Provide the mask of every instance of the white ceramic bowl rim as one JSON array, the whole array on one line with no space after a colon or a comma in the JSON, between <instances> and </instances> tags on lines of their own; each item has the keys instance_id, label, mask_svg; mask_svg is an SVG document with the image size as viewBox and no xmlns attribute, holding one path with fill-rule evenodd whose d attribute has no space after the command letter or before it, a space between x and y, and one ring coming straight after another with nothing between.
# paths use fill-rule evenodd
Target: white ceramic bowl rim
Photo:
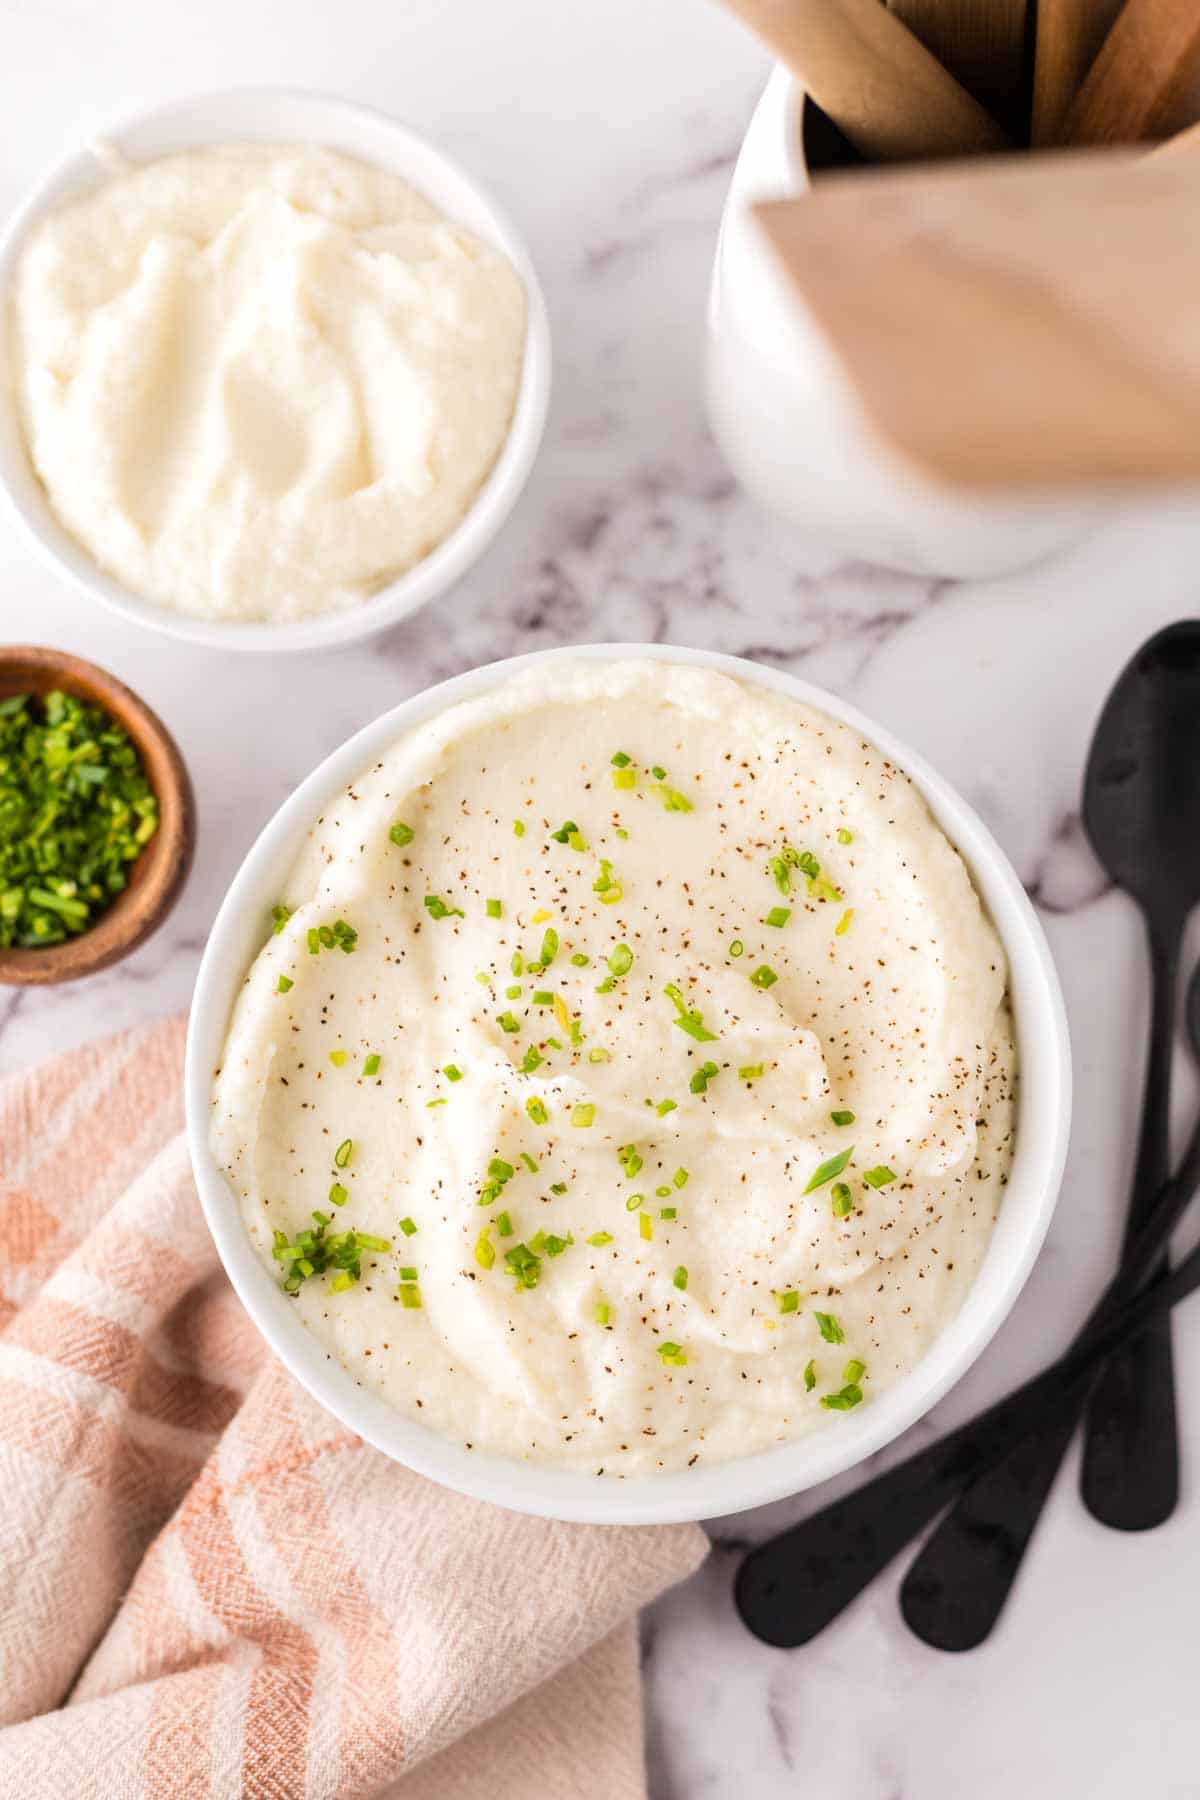
<instances>
[{"instance_id":1,"label":"white ceramic bowl rim","mask_svg":"<svg viewBox=\"0 0 1200 1800\"><path fill-rule=\"evenodd\" d=\"M447 590L478 559L512 511L532 469L544 428L550 385L550 332L544 299L528 250L507 216L477 181L434 145L376 109L317 93L268 87L223 90L191 96L121 117L92 133L88 144L65 154L35 186L0 236L0 487L45 560L85 592L128 618L173 637L211 648L273 653L322 648L366 638L396 623ZM527 295L527 332L521 380L510 430L499 457L467 514L451 534L412 569L353 608L288 623L243 623L197 619L144 601L104 571L59 522L29 459L14 399L5 299L28 231L51 211L112 178L113 168L93 146L112 146L133 163L234 140L290 140L332 148L403 176L449 217L502 250L521 276Z\"/></svg>"},{"instance_id":2,"label":"white ceramic bowl rim","mask_svg":"<svg viewBox=\"0 0 1200 1800\"><path fill-rule=\"evenodd\" d=\"M197 978L189 1029L185 1086L190 1150L201 1200L223 1263L243 1303L276 1354L329 1411L384 1453L453 1489L521 1511L568 1520L632 1524L690 1520L732 1513L798 1492L838 1474L881 1448L927 1411L973 1363L1006 1316L1029 1274L1051 1219L1065 1162L1070 1114L1070 1057L1066 1018L1056 974L1040 924L1010 864L977 816L925 762L851 706L803 680L734 657L664 645L603 644L538 652L479 668L414 696L368 725L330 755L282 806L251 848L218 913ZM826 1431L736 1461L655 1477L607 1479L473 1451L406 1419L328 1358L255 1252L236 1202L208 1147L209 1096L233 1001L263 938L266 920L305 835L320 811L405 731L527 668L556 659L606 660L630 657L682 662L713 669L817 707L857 729L909 774L970 868L1009 958L1021 1077L1015 1157L1001 1212L979 1275L962 1309L911 1375Z\"/></svg>"}]
</instances>

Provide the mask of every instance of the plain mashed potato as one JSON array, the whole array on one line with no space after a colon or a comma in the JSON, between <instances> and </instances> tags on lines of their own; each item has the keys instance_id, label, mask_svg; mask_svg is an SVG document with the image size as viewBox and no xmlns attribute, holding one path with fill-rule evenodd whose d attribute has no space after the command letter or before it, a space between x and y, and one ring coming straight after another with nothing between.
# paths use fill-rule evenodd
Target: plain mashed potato
<instances>
[{"instance_id":1,"label":"plain mashed potato","mask_svg":"<svg viewBox=\"0 0 1200 1800\"><path fill-rule=\"evenodd\" d=\"M17 267L10 325L20 413L31 457L58 519L106 571L147 601L204 619L285 621L353 606L427 556L462 520L495 462L509 430L521 374L525 328L524 285L503 255L445 219L401 178L326 149L248 142L178 155L123 173L46 220L34 231Z\"/></svg>"},{"instance_id":2,"label":"plain mashed potato","mask_svg":"<svg viewBox=\"0 0 1200 1800\"><path fill-rule=\"evenodd\" d=\"M767 689L673 662L583 660L564 654L410 730L316 822L239 997L214 1090L211 1139L261 1254L282 1282L316 1213L375 1242L354 1274L295 1277L295 1307L329 1354L408 1417L473 1447L609 1475L651 1473L744 1455L839 1422L914 1367L963 1302L989 1242L1013 1151L1014 1054L1004 955L965 868L908 778L853 729Z\"/></svg>"}]
</instances>

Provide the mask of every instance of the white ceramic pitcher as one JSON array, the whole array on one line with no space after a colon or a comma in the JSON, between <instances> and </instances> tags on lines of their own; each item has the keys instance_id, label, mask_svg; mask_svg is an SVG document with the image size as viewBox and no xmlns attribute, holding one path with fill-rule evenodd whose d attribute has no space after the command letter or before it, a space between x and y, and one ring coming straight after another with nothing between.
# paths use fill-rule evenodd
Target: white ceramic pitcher
<instances>
[{"instance_id":1,"label":"white ceramic pitcher","mask_svg":"<svg viewBox=\"0 0 1200 1800\"><path fill-rule=\"evenodd\" d=\"M748 210L756 201L799 196L810 189L803 134L805 93L785 70L776 68L756 109L737 162L720 229L709 306L707 388L713 432L738 478L764 505L803 527L812 540L840 555L934 576L983 577L1021 567L1080 534L1095 515L1095 501L1028 494L987 499L943 489L910 468L877 438L815 325L809 319Z\"/></svg>"}]
</instances>

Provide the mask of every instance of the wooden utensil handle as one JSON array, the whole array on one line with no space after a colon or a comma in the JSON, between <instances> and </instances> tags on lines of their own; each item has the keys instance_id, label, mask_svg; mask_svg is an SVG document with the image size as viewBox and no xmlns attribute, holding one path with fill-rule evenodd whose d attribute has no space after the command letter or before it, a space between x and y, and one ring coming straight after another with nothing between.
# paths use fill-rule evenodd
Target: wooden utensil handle
<instances>
[{"instance_id":1,"label":"wooden utensil handle","mask_svg":"<svg viewBox=\"0 0 1200 1800\"><path fill-rule=\"evenodd\" d=\"M1005 148L1007 141L999 126L880 0L726 0L729 7L758 33L864 156L880 161L974 155Z\"/></svg>"},{"instance_id":2,"label":"wooden utensil handle","mask_svg":"<svg viewBox=\"0 0 1200 1800\"><path fill-rule=\"evenodd\" d=\"M1026 106L1024 71L1027 0L887 0L890 10L953 75L970 94L1013 134L1024 133Z\"/></svg>"},{"instance_id":3,"label":"wooden utensil handle","mask_svg":"<svg viewBox=\"0 0 1200 1800\"><path fill-rule=\"evenodd\" d=\"M1192 123L1200 106L1200 7L1195 0L1126 0L1065 120L1062 140L1074 144L1112 144L1164 138Z\"/></svg>"},{"instance_id":4,"label":"wooden utensil handle","mask_svg":"<svg viewBox=\"0 0 1200 1800\"><path fill-rule=\"evenodd\" d=\"M1043 147L1059 142L1064 120L1120 10L1123 0L1037 0L1032 123L1032 145Z\"/></svg>"}]
</instances>

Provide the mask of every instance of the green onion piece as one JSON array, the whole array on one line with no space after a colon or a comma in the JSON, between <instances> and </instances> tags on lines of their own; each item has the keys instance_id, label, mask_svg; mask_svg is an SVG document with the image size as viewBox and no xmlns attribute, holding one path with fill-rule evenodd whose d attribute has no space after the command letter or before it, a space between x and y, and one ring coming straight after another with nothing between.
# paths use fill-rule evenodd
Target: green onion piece
<instances>
[{"instance_id":1,"label":"green onion piece","mask_svg":"<svg viewBox=\"0 0 1200 1800\"><path fill-rule=\"evenodd\" d=\"M834 1110L830 1116L834 1125L840 1127L848 1126L854 1123L857 1115L851 1110Z\"/></svg>"},{"instance_id":2,"label":"green onion piece","mask_svg":"<svg viewBox=\"0 0 1200 1800\"><path fill-rule=\"evenodd\" d=\"M680 1345L671 1341L667 1341L657 1346L657 1351L663 1363L673 1366L686 1366L688 1360L687 1355Z\"/></svg>"},{"instance_id":3,"label":"green onion piece","mask_svg":"<svg viewBox=\"0 0 1200 1800\"><path fill-rule=\"evenodd\" d=\"M855 1147L851 1145L820 1164L811 1177L804 1191L806 1196L841 1174L849 1162Z\"/></svg>"},{"instance_id":4,"label":"green onion piece","mask_svg":"<svg viewBox=\"0 0 1200 1800\"><path fill-rule=\"evenodd\" d=\"M688 1284L688 1271L685 1265L678 1265L674 1271L672 1281L675 1288L681 1291L686 1291Z\"/></svg>"},{"instance_id":5,"label":"green onion piece","mask_svg":"<svg viewBox=\"0 0 1200 1800\"><path fill-rule=\"evenodd\" d=\"M497 1016L497 1021L505 1033L512 1034L519 1033L521 1026L509 1009Z\"/></svg>"},{"instance_id":6,"label":"green onion piece","mask_svg":"<svg viewBox=\"0 0 1200 1800\"><path fill-rule=\"evenodd\" d=\"M758 988L764 990L768 989L778 981L778 975L767 965L761 965L750 977L752 984Z\"/></svg>"},{"instance_id":7,"label":"green onion piece","mask_svg":"<svg viewBox=\"0 0 1200 1800\"><path fill-rule=\"evenodd\" d=\"M485 902L485 908L486 916L490 918L497 919L502 916L502 902L497 898L487 898Z\"/></svg>"},{"instance_id":8,"label":"green onion piece","mask_svg":"<svg viewBox=\"0 0 1200 1800\"><path fill-rule=\"evenodd\" d=\"M381 1056L376 1053L369 1053L364 1061L361 1073L364 1078L371 1078L377 1074L381 1066Z\"/></svg>"},{"instance_id":9,"label":"green onion piece","mask_svg":"<svg viewBox=\"0 0 1200 1800\"><path fill-rule=\"evenodd\" d=\"M447 1103L445 1096L432 1099L426 1102L426 1106L430 1109L445 1106Z\"/></svg>"},{"instance_id":10,"label":"green onion piece","mask_svg":"<svg viewBox=\"0 0 1200 1800\"><path fill-rule=\"evenodd\" d=\"M574 1243L573 1235L569 1234L564 1238L551 1233L545 1235L545 1250L547 1255L553 1258L561 1254Z\"/></svg>"},{"instance_id":11,"label":"green onion piece","mask_svg":"<svg viewBox=\"0 0 1200 1800\"><path fill-rule=\"evenodd\" d=\"M610 1306L603 1302L597 1302L594 1309L594 1318L596 1323L602 1327L606 1327L610 1324L611 1314Z\"/></svg>"},{"instance_id":12,"label":"green onion piece","mask_svg":"<svg viewBox=\"0 0 1200 1800\"><path fill-rule=\"evenodd\" d=\"M412 827L405 823L398 821L391 826L389 833L390 840L399 847L405 847L413 841L415 833Z\"/></svg>"},{"instance_id":13,"label":"green onion piece","mask_svg":"<svg viewBox=\"0 0 1200 1800\"><path fill-rule=\"evenodd\" d=\"M612 1234L604 1230L600 1230L590 1235L586 1240L589 1245L598 1248L604 1246L612 1241Z\"/></svg>"},{"instance_id":14,"label":"green onion piece","mask_svg":"<svg viewBox=\"0 0 1200 1800\"><path fill-rule=\"evenodd\" d=\"M538 1171L539 1165L536 1159L528 1151L521 1151L521 1159L528 1171L532 1173Z\"/></svg>"},{"instance_id":15,"label":"green onion piece","mask_svg":"<svg viewBox=\"0 0 1200 1800\"><path fill-rule=\"evenodd\" d=\"M594 1064L608 1063L611 1059L611 1052L603 1047L593 1047L588 1054L588 1062Z\"/></svg>"},{"instance_id":16,"label":"green onion piece","mask_svg":"<svg viewBox=\"0 0 1200 1800\"><path fill-rule=\"evenodd\" d=\"M853 840L853 835L851 831L843 827L838 829L837 834L837 840L840 845L849 845Z\"/></svg>"},{"instance_id":17,"label":"green onion piece","mask_svg":"<svg viewBox=\"0 0 1200 1800\"><path fill-rule=\"evenodd\" d=\"M692 812L693 808L692 802L676 789L662 785L658 790L665 811L686 814Z\"/></svg>"},{"instance_id":18,"label":"green onion piece","mask_svg":"<svg viewBox=\"0 0 1200 1800\"><path fill-rule=\"evenodd\" d=\"M422 1299L419 1286L412 1281L401 1282L398 1291L398 1295L403 1307L407 1309L419 1309L422 1305Z\"/></svg>"},{"instance_id":19,"label":"green onion piece","mask_svg":"<svg viewBox=\"0 0 1200 1800\"><path fill-rule=\"evenodd\" d=\"M844 1342L844 1330L834 1315L820 1311L813 1311L821 1337L824 1341L831 1344L839 1345Z\"/></svg>"},{"instance_id":20,"label":"green onion piece","mask_svg":"<svg viewBox=\"0 0 1200 1800\"><path fill-rule=\"evenodd\" d=\"M335 1292L344 1291L354 1285L356 1278L350 1270L342 1270L336 1275L331 1283L331 1291Z\"/></svg>"},{"instance_id":21,"label":"green onion piece","mask_svg":"<svg viewBox=\"0 0 1200 1800\"><path fill-rule=\"evenodd\" d=\"M637 1210L642 1206L644 1199L644 1194L640 1192L636 1192L627 1197L625 1204L627 1211L632 1212Z\"/></svg>"},{"instance_id":22,"label":"green onion piece","mask_svg":"<svg viewBox=\"0 0 1200 1800\"><path fill-rule=\"evenodd\" d=\"M511 985L506 988L506 998L512 1000L519 999L522 995L523 991L522 987L519 983Z\"/></svg>"},{"instance_id":23,"label":"green onion piece","mask_svg":"<svg viewBox=\"0 0 1200 1800\"><path fill-rule=\"evenodd\" d=\"M548 990L535 990L531 997L533 1004L539 1007L552 1007L554 1002L554 994Z\"/></svg>"},{"instance_id":24,"label":"green onion piece","mask_svg":"<svg viewBox=\"0 0 1200 1800\"><path fill-rule=\"evenodd\" d=\"M347 1168L353 1152L353 1140L347 1137L339 1145L334 1153L334 1164L339 1169Z\"/></svg>"},{"instance_id":25,"label":"green onion piece","mask_svg":"<svg viewBox=\"0 0 1200 1800\"><path fill-rule=\"evenodd\" d=\"M540 963L543 968L547 968L552 964L559 948L559 936L556 930L548 927L544 934L540 955Z\"/></svg>"},{"instance_id":26,"label":"green onion piece","mask_svg":"<svg viewBox=\"0 0 1200 1800\"><path fill-rule=\"evenodd\" d=\"M739 958L744 954L745 946L742 940L738 939L733 939L729 946L729 955L733 958Z\"/></svg>"},{"instance_id":27,"label":"green onion piece","mask_svg":"<svg viewBox=\"0 0 1200 1800\"><path fill-rule=\"evenodd\" d=\"M334 1050L329 1053L329 1060L332 1065L339 1068L345 1065L348 1059L348 1053L343 1050Z\"/></svg>"},{"instance_id":28,"label":"green onion piece","mask_svg":"<svg viewBox=\"0 0 1200 1800\"><path fill-rule=\"evenodd\" d=\"M407 1216L399 1222L399 1229L406 1237L410 1237L416 1234L418 1228L411 1216Z\"/></svg>"},{"instance_id":29,"label":"green onion piece","mask_svg":"<svg viewBox=\"0 0 1200 1800\"><path fill-rule=\"evenodd\" d=\"M781 1292L776 1292L775 1296L779 1311L781 1315L796 1313L799 1308L799 1294L795 1289Z\"/></svg>"},{"instance_id":30,"label":"green onion piece","mask_svg":"<svg viewBox=\"0 0 1200 1800\"><path fill-rule=\"evenodd\" d=\"M845 1366L842 1376L843 1384L852 1385L860 1383L866 1371L865 1363L857 1359L851 1359Z\"/></svg>"},{"instance_id":31,"label":"green onion piece","mask_svg":"<svg viewBox=\"0 0 1200 1800\"><path fill-rule=\"evenodd\" d=\"M659 1117L665 1117L671 1112L677 1109L678 1104L674 1099L666 1098L656 1104L655 1111Z\"/></svg>"},{"instance_id":32,"label":"green onion piece","mask_svg":"<svg viewBox=\"0 0 1200 1800\"><path fill-rule=\"evenodd\" d=\"M425 908L434 920L443 920L449 917L465 918L465 914L461 909L450 906L438 896L430 895L425 897L423 903Z\"/></svg>"},{"instance_id":33,"label":"green onion piece","mask_svg":"<svg viewBox=\"0 0 1200 1800\"><path fill-rule=\"evenodd\" d=\"M780 929L786 926L791 916L791 908L776 906L771 908L762 922L769 927Z\"/></svg>"},{"instance_id":34,"label":"green onion piece","mask_svg":"<svg viewBox=\"0 0 1200 1800\"><path fill-rule=\"evenodd\" d=\"M334 1182L329 1189L328 1198L331 1204L338 1207L344 1206L348 1198L348 1190L340 1183Z\"/></svg>"},{"instance_id":35,"label":"green onion piece","mask_svg":"<svg viewBox=\"0 0 1200 1800\"><path fill-rule=\"evenodd\" d=\"M607 965L611 973L616 977L621 977L628 973L632 967L634 959L632 951L628 945L622 942L617 944L607 959Z\"/></svg>"},{"instance_id":36,"label":"green onion piece","mask_svg":"<svg viewBox=\"0 0 1200 1800\"><path fill-rule=\"evenodd\" d=\"M592 1126L595 1118L596 1108L593 1103L577 1103L573 1108L570 1121L572 1126L578 1128L586 1128Z\"/></svg>"},{"instance_id":37,"label":"green onion piece","mask_svg":"<svg viewBox=\"0 0 1200 1800\"><path fill-rule=\"evenodd\" d=\"M271 908L272 927L273 933L277 935L282 932L291 916L291 909L282 904L277 904Z\"/></svg>"},{"instance_id":38,"label":"green onion piece","mask_svg":"<svg viewBox=\"0 0 1200 1800\"><path fill-rule=\"evenodd\" d=\"M835 929L834 935L839 937L845 935L849 929L854 916L854 909L847 909L843 915Z\"/></svg>"},{"instance_id":39,"label":"green onion piece","mask_svg":"<svg viewBox=\"0 0 1200 1800\"><path fill-rule=\"evenodd\" d=\"M549 1112L543 1100L536 1096L532 1096L526 1100L525 1109L531 1121L540 1126L547 1125L549 1118Z\"/></svg>"},{"instance_id":40,"label":"green onion piece","mask_svg":"<svg viewBox=\"0 0 1200 1800\"><path fill-rule=\"evenodd\" d=\"M831 1191L831 1199L833 1215L838 1218L843 1218L849 1216L853 1210L853 1200L850 1187L842 1182L836 1182Z\"/></svg>"},{"instance_id":41,"label":"green onion piece","mask_svg":"<svg viewBox=\"0 0 1200 1800\"><path fill-rule=\"evenodd\" d=\"M666 770L658 765L653 765L651 769L651 774L656 781L664 781L666 778Z\"/></svg>"},{"instance_id":42,"label":"green onion piece","mask_svg":"<svg viewBox=\"0 0 1200 1800\"><path fill-rule=\"evenodd\" d=\"M567 1184L560 1182L551 1184L551 1192L556 1195L564 1195L567 1191Z\"/></svg>"},{"instance_id":43,"label":"green onion piece","mask_svg":"<svg viewBox=\"0 0 1200 1800\"><path fill-rule=\"evenodd\" d=\"M689 1083L690 1092L695 1095L706 1093L708 1083L720 1073L716 1064L707 1060L701 1067L694 1072Z\"/></svg>"},{"instance_id":44,"label":"green onion piece","mask_svg":"<svg viewBox=\"0 0 1200 1800\"><path fill-rule=\"evenodd\" d=\"M276 991L281 994L285 994L291 990L294 984L292 980L285 975L280 974L277 981Z\"/></svg>"},{"instance_id":45,"label":"green onion piece","mask_svg":"<svg viewBox=\"0 0 1200 1800\"><path fill-rule=\"evenodd\" d=\"M513 1276L518 1290L530 1290L536 1287L540 1279L541 1265L541 1258L525 1244L519 1244L505 1253L504 1261L507 1272Z\"/></svg>"},{"instance_id":46,"label":"green onion piece","mask_svg":"<svg viewBox=\"0 0 1200 1800\"><path fill-rule=\"evenodd\" d=\"M570 960L573 966L581 968L589 966L591 958L585 953L577 952L572 954Z\"/></svg>"},{"instance_id":47,"label":"green onion piece","mask_svg":"<svg viewBox=\"0 0 1200 1800\"><path fill-rule=\"evenodd\" d=\"M502 1237L512 1236L514 1228L508 1210L502 1210L496 1217L495 1223L498 1234Z\"/></svg>"},{"instance_id":48,"label":"green onion piece","mask_svg":"<svg viewBox=\"0 0 1200 1800\"><path fill-rule=\"evenodd\" d=\"M868 1186L874 1189L882 1188L897 1179L895 1172L885 1165L880 1165L863 1173L863 1180Z\"/></svg>"},{"instance_id":49,"label":"green onion piece","mask_svg":"<svg viewBox=\"0 0 1200 1800\"><path fill-rule=\"evenodd\" d=\"M486 1227L478 1235L475 1246L475 1259L478 1265L485 1270L490 1270L494 1265L496 1258L496 1251Z\"/></svg>"},{"instance_id":50,"label":"green onion piece","mask_svg":"<svg viewBox=\"0 0 1200 1800\"><path fill-rule=\"evenodd\" d=\"M521 1065L521 1072L528 1074L534 1072L543 1062L543 1058L535 1048L530 1047L526 1052Z\"/></svg>"},{"instance_id":51,"label":"green onion piece","mask_svg":"<svg viewBox=\"0 0 1200 1800\"><path fill-rule=\"evenodd\" d=\"M843 1387L840 1391L822 1396L820 1404L828 1410L850 1410L860 1404L864 1398L861 1387L852 1383Z\"/></svg>"},{"instance_id":52,"label":"green onion piece","mask_svg":"<svg viewBox=\"0 0 1200 1800\"><path fill-rule=\"evenodd\" d=\"M643 1160L634 1145L629 1144L619 1147L617 1154L626 1178L631 1180L640 1172L643 1166Z\"/></svg>"},{"instance_id":53,"label":"green onion piece","mask_svg":"<svg viewBox=\"0 0 1200 1800\"><path fill-rule=\"evenodd\" d=\"M611 757L611 766L618 769L623 769L629 767L632 760L627 753L619 750Z\"/></svg>"},{"instance_id":54,"label":"green onion piece","mask_svg":"<svg viewBox=\"0 0 1200 1800\"><path fill-rule=\"evenodd\" d=\"M524 823L519 819L514 821L513 826L513 833L516 837L520 838L525 835L526 828Z\"/></svg>"},{"instance_id":55,"label":"green onion piece","mask_svg":"<svg viewBox=\"0 0 1200 1800\"><path fill-rule=\"evenodd\" d=\"M761 1078L764 1072L764 1065L760 1063L741 1066L737 1072L739 1079L749 1082Z\"/></svg>"},{"instance_id":56,"label":"green onion piece","mask_svg":"<svg viewBox=\"0 0 1200 1800\"><path fill-rule=\"evenodd\" d=\"M650 1217L644 1210L639 1217L639 1233L643 1240L651 1241L653 1237L653 1225Z\"/></svg>"},{"instance_id":57,"label":"green onion piece","mask_svg":"<svg viewBox=\"0 0 1200 1800\"><path fill-rule=\"evenodd\" d=\"M620 768L612 770L612 785L615 790L629 790L635 788L637 779L636 772L633 768Z\"/></svg>"},{"instance_id":58,"label":"green onion piece","mask_svg":"<svg viewBox=\"0 0 1200 1800\"><path fill-rule=\"evenodd\" d=\"M408 1281L410 1282L418 1280L418 1271L416 1267L401 1267L399 1270L399 1278L403 1281Z\"/></svg>"},{"instance_id":59,"label":"green onion piece","mask_svg":"<svg viewBox=\"0 0 1200 1800\"><path fill-rule=\"evenodd\" d=\"M690 1007L677 983L667 983L663 991L675 1007L678 1015L674 1021L675 1025L697 1041L716 1041L717 1035L706 1027L699 1010Z\"/></svg>"},{"instance_id":60,"label":"green onion piece","mask_svg":"<svg viewBox=\"0 0 1200 1800\"><path fill-rule=\"evenodd\" d=\"M803 1377L806 1391L810 1392L815 1388L816 1382L815 1362L811 1359L806 1365L803 1373Z\"/></svg>"},{"instance_id":61,"label":"green onion piece","mask_svg":"<svg viewBox=\"0 0 1200 1800\"><path fill-rule=\"evenodd\" d=\"M682 1189L687 1184L689 1177L689 1173L685 1168L681 1167L675 1171L672 1180L672 1184L678 1190Z\"/></svg>"},{"instance_id":62,"label":"green onion piece","mask_svg":"<svg viewBox=\"0 0 1200 1800\"><path fill-rule=\"evenodd\" d=\"M665 1222L669 1222L674 1221L677 1217L677 1209L674 1205L662 1207L659 1212L659 1219Z\"/></svg>"}]
</instances>

